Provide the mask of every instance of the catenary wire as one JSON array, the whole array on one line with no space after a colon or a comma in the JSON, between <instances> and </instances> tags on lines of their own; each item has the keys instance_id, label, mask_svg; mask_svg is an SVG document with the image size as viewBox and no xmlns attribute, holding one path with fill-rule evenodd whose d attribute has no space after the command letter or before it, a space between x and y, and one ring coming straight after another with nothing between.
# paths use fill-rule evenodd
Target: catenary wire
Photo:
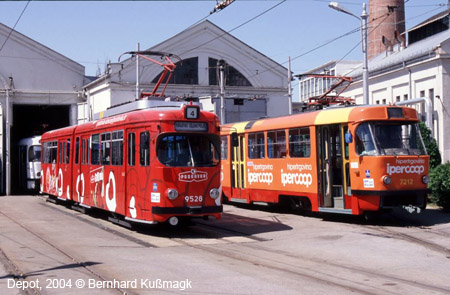
<instances>
[{"instance_id":1,"label":"catenary wire","mask_svg":"<svg viewBox=\"0 0 450 295\"><path fill-rule=\"evenodd\" d=\"M1 47L0 48L0 53L9 39L12 33L19 22L24 13L31 1L32 0L29 0L26 4L18 18L13 27L10 31L3 43Z\"/></svg>"}]
</instances>

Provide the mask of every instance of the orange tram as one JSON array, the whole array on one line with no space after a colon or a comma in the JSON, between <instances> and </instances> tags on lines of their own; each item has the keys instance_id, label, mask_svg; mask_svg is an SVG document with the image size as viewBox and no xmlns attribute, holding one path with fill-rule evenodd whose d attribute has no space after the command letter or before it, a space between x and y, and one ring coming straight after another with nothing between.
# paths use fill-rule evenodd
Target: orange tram
<instances>
[{"instance_id":1,"label":"orange tram","mask_svg":"<svg viewBox=\"0 0 450 295\"><path fill-rule=\"evenodd\" d=\"M222 186L224 200L243 203L285 204L296 208L315 211L359 215L368 215L401 206L410 212L419 212L426 207L429 160L418 127L419 118L414 108L380 105L373 106L343 106L308 112L288 116L223 125L221 133L222 149Z\"/></svg>"},{"instance_id":2,"label":"orange tram","mask_svg":"<svg viewBox=\"0 0 450 295\"><path fill-rule=\"evenodd\" d=\"M209 112L202 111L198 105L175 102L160 102L141 100L129 106L122 106L106 111L103 118L95 121L48 132L42 135L42 159L41 192L82 207L103 209L113 213L117 219L125 222L158 223L167 221L174 226L184 219L212 216L219 219L222 211L220 187L220 123L217 116Z\"/></svg>"}]
</instances>

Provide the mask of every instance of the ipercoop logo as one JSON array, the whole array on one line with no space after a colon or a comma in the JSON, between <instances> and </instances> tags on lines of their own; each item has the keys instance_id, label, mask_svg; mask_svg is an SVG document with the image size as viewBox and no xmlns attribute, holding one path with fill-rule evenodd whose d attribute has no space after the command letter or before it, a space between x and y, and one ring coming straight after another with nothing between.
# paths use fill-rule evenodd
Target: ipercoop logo
<instances>
[{"instance_id":1,"label":"ipercoop logo","mask_svg":"<svg viewBox=\"0 0 450 295\"><path fill-rule=\"evenodd\" d=\"M396 166L390 165L388 162L387 167L387 172L389 175L396 174L422 174L425 170L425 166L423 165L416 165L400 166Z\"/></svg>"}]
</instances>

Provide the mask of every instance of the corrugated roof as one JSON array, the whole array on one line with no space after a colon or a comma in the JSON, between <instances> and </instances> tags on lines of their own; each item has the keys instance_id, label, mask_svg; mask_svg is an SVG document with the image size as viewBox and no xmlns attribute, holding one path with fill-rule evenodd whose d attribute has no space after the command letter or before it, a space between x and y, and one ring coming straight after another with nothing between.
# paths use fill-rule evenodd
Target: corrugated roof
<instances>
[{"instance_id":1,"label":"corrugated roof","mask_svg":"<svg viewBox=\"0 0 450 295\"><path fill-rule=\"evenodd\" d=\"M410 32L426 25L435 21L443 18L449 15L450 14L449 10L445 10L433 16L422 22L418 24L412 28L407 31Z\"/></svg>"},{"instance_id":2,"label":"corrugated roof","mask_svg":"<svg viewBox=\"0 0 450 295\"><path fill-rule=\"evenodd\" d=\"M371 74L374 72L391 68L397 65L402 65L404 62L407 63L422 57L426 58L429 56L434 56L436 47L437 49L441 44L450 39L450 30L447 30L429 37L420 41L415 42L406 48L400 51L396 50L387 56L385 51L373 59L369 61L369 73ZM362 66L353 72L354 73L348 74L352 77L357 77L362 75Z\"/></svg>"}]
</instances>

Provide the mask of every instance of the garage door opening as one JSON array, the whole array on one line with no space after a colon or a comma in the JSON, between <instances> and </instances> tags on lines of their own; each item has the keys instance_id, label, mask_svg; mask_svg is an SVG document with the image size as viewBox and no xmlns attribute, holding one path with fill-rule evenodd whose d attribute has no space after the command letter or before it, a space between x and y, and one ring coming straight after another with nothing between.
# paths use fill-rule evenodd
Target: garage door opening
<instances>
[{"instance_id":1,"label":"garage door opening","mask_svg":"<svg viewBox=\"0 0 450 295\"><path fill-rule=\"evenodd\" d=\"M11 174L11 194L24 194L29 193L26 189L26 185L22 178L19 174L20 170L19 155L19 148L18 144L21 139L37 135L41 135L47 131L64 127L69 126L70 122L70 105L63 105L59 106L49 105L13 105L13 113L11 131L11 148L10 152Z\"/></svg>"}]
</instances>

